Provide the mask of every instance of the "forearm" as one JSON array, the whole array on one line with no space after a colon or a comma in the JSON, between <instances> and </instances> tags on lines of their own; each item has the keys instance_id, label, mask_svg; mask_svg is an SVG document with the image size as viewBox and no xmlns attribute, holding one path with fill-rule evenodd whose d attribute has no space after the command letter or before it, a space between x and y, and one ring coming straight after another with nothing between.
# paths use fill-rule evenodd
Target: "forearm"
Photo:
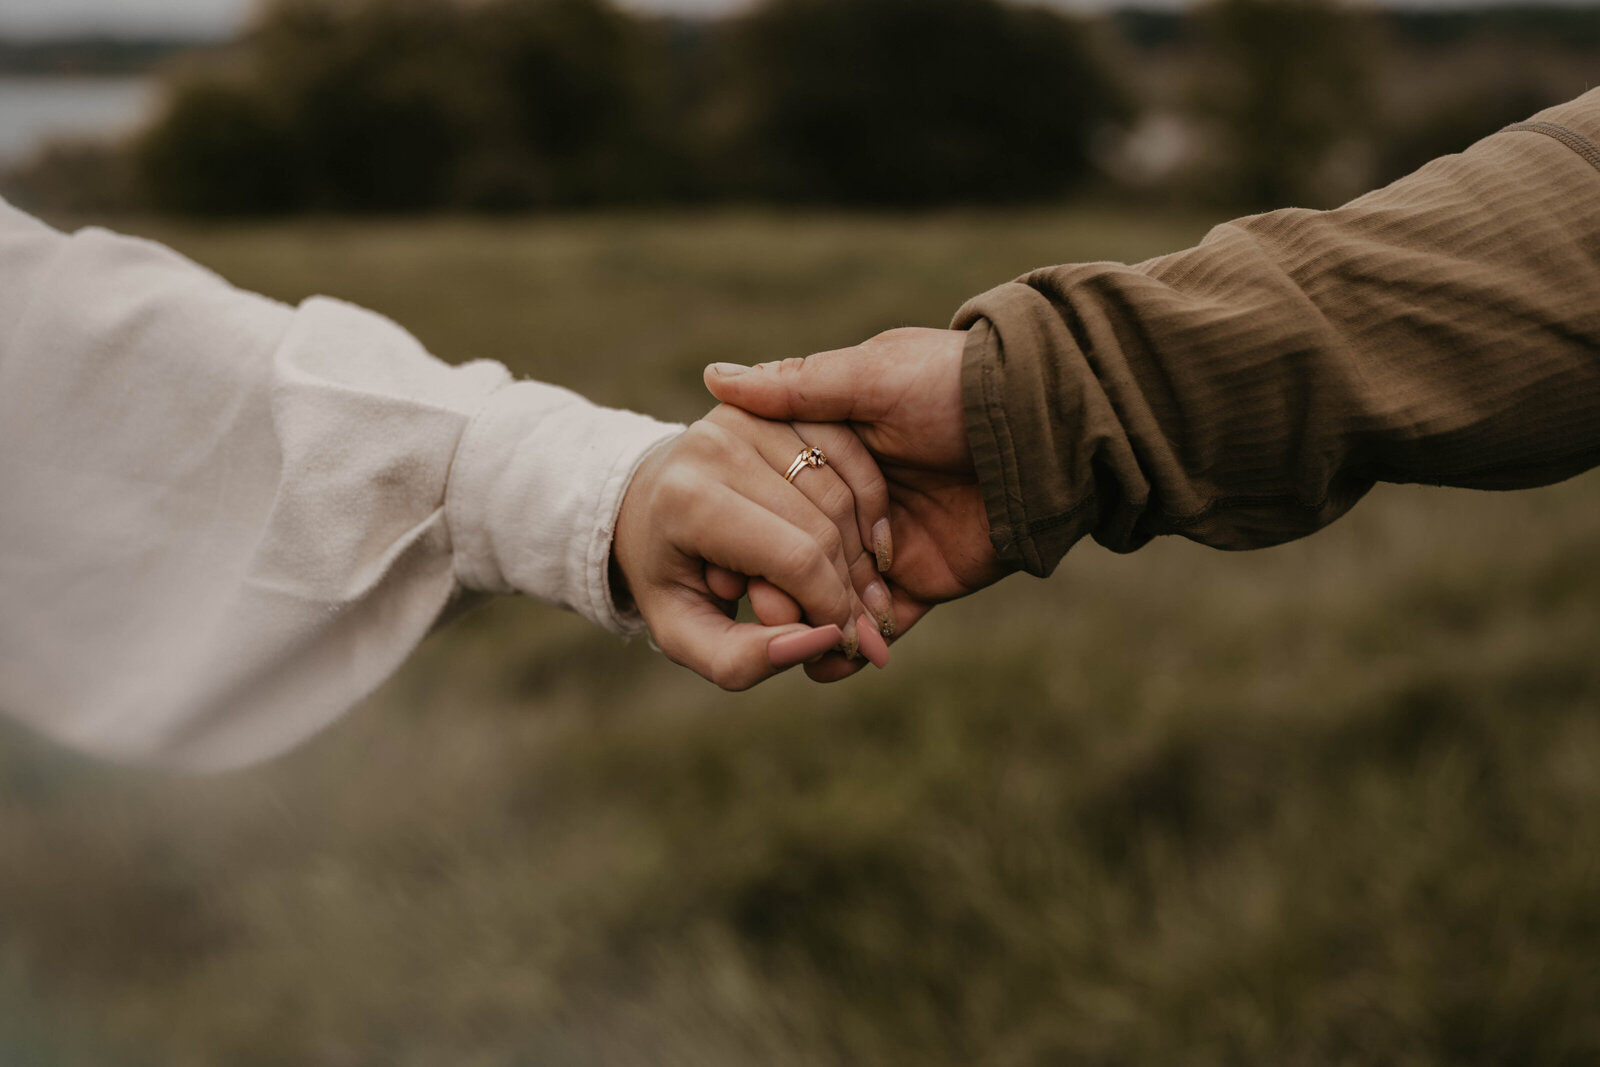
<instances>
[{"instance_id":1,"label":"forearm","mask_svg":"<svg viewBox=\"0 0 1600 1067\"><path fill-rule=\"evenodd\" d=\"M348 305L316 298L295 309L235 289L160 246L94 230L67 238L0 204L0 710L88 751L121 759L218 768L272 755L333 720L394 671L460 590L522 591L575 609L605 625L627 628L610 604L605 559L622 490L639 455L672 430L639 416L597 408L563 389L512 380L498 363L447 366L392 322Z\"/></svg>"},{"instance_id":2,"label":"forearm","mask_svg":"<svg viewBox=\"0 0 1600 1067\"><path fill-rule=\"evenodd\" d=\"M1118 551L1133 550L1159 534L1176 533L1222 548L1253 548L1303 536L1338 518L1378 480L1508 488L1558 481L1600 460L1600 172L1574 145L1541 132L1503 132L1333 212L1279 211L1217 227L1199 247L1138 265L1092 264L1044 269L978 297L959 312L956 326L971 329L962 382L968 429L997 549L1008 563L1043 575L1085 534ZM1600 142L1600 92L1538 116L1590 142Z\"/></svg>"}]
</instances>

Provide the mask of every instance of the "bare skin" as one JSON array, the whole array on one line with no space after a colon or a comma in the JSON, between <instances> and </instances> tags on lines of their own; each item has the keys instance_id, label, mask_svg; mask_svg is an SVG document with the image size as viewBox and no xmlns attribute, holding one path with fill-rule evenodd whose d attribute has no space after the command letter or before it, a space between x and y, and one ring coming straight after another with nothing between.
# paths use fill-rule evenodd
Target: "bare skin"
<instances>
[{"instance_id":1,"label":"bare skin","mask_svg":"<svg viewBox=\"0 0 1600 1067\"><path fill-rule=\"evenodd\" d=\"M810 442L792 428L723 405L645 458L632 479L622 505L613 542L613 583L616 594L636 605L665 655L727 689L740 691L803 661L815 678L841 677L860 668L854 657L867 627L869 643L878 630L865 600L887 616L892 610L890 595L862 539L888 512L887 489L861 443L844 427L823 427ZM807 443L824 446L829 465L803 470L789 483L782 474ZM748 593L760 623L740 623L734 618L736 602ZM827 641L812 631L836 628ZM794 609L773 610L780 598Z\"/></svg>"},{"instance_id":2,"label":"bare skin","mask_svg":"<svg viewBox=\"0 0 1600 1067\"><path fill-rule=\"evenodd\" d=\"M982 589L1006 574L990 542L987 516L968 444L961 395L961 362L967 335L961 331L908 328L889 331L852 348L748 368L725 363L706 368L705 384L718 399L769 419L847 423L871 453L886 480L894 555L887 571L894 599L894 630L902 634L936 604Z\"/></svg>"}]
</instances>

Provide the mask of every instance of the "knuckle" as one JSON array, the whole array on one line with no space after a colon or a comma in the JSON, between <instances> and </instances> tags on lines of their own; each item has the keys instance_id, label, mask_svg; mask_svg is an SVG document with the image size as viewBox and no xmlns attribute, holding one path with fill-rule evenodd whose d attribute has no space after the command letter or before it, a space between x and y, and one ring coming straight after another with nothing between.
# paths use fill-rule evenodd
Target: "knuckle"
<instances>
[{"instance_id":1,"label":"knuckle","mask_svg":"<svg viewBox=\"0 0 1600 1067\"><path fill-rule=\"evenodd\" d=\"M718 424L703 419L694 424L683 436L682 454L697 461L702 461L716 454L725 445L726 431Z\"/></svg>"},{"instance_id":2,"label":"knuckle","mask_svg":"<svg viewBox=\"0 0 1600 1067\"><path fill-rule=\"evenodd\" d=\"M855 496L842 479L834 478L820 493L817 502L819 508L837 522L843 522L854 518L856 503Z\"/></svg>"},{"instance_id":3,"label":"knuckle","mask_svg":"<svg viewBox=\"0 0 1600 1067\"><path fill-rule=\"evenodd\" d=\"M715 408L695 423L693 428L697 433L697 439L704 444L718 443L726 437L725 423L735 418L740 409L723 404Z\"/></svg>"},{"instance_id":4,"label":"knuckle","mask_svg":"<svg viewBox=\"0 0 1600 1067\"><path fill-rule=\"evenodd\" d=\"M780 551L777 562L781 573L791 579L802 579L812 577L822 568L828 567L827 560L817 542L807 539L799 539Z\"/></svg>"},{"instance_id":5,"label":"knuckle","mask_svg":"<svg viewBox=\"0 0 1600 1067\"><path fill-rule=\"evenodd\" d=\"M823 557L829 561L842 557L844 546L844 539L837 526L829 524L820 527L814 535Z\"/></svg>"},{"instance_id":6,"label":"knuckle","mask_svg":"<svg viewBox=\"0 0 1600 1067\"><path fill-rule=\"evenodd\" d=\"M689 506L697 497L699 492L699 479L692 468L686 463L670 463L662 472L657 482L657 493L663 505L673 514L681 515L686 514Z\"/></svg>"},{"instance_id":7,"label":"knuckle","mask_svg":"<svg viewBox=\"0 0 1600 1067\"><path fill-rule=\"evenodd\" d=\"M711 410L702 418L701 423L706 426L708 433L716 436L719 440L726 441L732 433L732 427L743 425L752 420L753 416L741 408L724 403Z\"/></svg>"},{"instance_id":8,"label":"knuckle","mask_svg":"<svg viewBox=\"0 0 1600 1067\"><path fill-rule=\"evenodd\" d=\"M787 379L796 377L802 374L806 362L804 357L790 357L775 363L774 372L779 378Z\"/></svg>"}]
</instances>

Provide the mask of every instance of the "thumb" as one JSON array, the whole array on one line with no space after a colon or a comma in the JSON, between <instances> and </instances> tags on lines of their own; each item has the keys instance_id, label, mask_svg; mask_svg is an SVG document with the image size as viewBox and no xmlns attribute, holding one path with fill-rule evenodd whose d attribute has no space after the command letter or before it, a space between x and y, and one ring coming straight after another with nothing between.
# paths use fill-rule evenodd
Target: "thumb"
<instances>
[{"instance_id":1,"label":"thumb","mask_svg":"<svg viewBox=\"0 0 1600 1067\"><path fill-rule=\"evenodd\" d=\"M768 419L829 422L871 419L876 398L868 394L877 377L870 358L862 348L856 347L748 367L729 363L716 363L705 368L703 379L709 391L720 401Z\"/></svg>"}]
</instances>

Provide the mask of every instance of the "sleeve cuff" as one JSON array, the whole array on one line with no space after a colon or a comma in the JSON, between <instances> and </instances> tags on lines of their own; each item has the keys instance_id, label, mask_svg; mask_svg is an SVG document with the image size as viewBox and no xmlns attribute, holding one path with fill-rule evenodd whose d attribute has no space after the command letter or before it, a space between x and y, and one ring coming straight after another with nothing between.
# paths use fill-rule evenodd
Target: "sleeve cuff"
<instances>
[{"instance_id":1,"label":"sleeve cuff","mask_svg":"<svg viewBox=\"0 0 1600 1067\"><path fill-rule=\"evenodd\" d=\"M996 553L1002 564L1046 578L1073 544L1095 529L1100 503L1088 479L1075 474L1081 436L1066 453L1057 426L1083 427L1084 421L1074 379L1053 350L1041 298L1028 287L1010 282L968 302L957 315L954 328L968 330L962 370L963 407L968 439Z\"/></svg>"},{"instance_id":2,"label":"sleeve cuff","mask_svg":"<svg viewBox=\"0 0 1600 1067\"><path fill-rule=\"evenodd\" d=\"M600 407L565 389L538 382L518 382L493 393L464 431L451 469L445 502L457 579L467 590L500 593L519 592L571 610L617 634L642 633L645 624L634 610L620 611L612 599L608 572L612 539L622 499L640 462L655 447L684 429L640 414Z\"/></svg>"}]
</instances>

